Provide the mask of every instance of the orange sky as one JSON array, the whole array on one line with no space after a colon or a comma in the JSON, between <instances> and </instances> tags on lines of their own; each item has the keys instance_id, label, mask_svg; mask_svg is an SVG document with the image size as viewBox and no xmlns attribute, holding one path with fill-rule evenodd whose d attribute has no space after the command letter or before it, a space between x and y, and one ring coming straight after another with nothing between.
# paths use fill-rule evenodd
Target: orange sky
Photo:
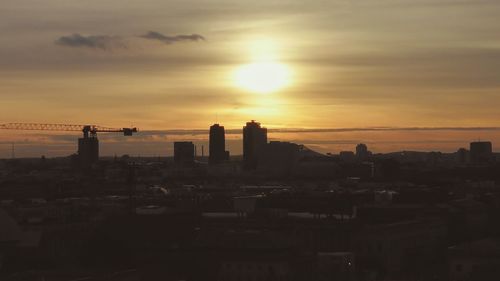
<instances>
[{"instance_id":1,"label":"orange sky","mask_svg":"<svg viewBox=\"0 0 500 281\"><path fill-rule=\"evenodd\" d=\"M38 122L43 123L96 124L121 127L134 125L143 130L204 129L217 120L228 128L241 128L247 120L257 119L270 128L461 127L499 127L500 85L500 46L498 18L500 7L499 1L426 0L334 1L238 1L176 0L90 1L28 0L3 3L0 12L0 97L0 122ZM324 152L346 149L356 142L365 142L378 151L388 151L408 149L452 151L479 137L500 143L498 130L485 131L446 131L354 132L319 134L277 135L272 138L307 143ZM286 66L291 71L287 85L271 93L258 94L236 85L233 74L242 66L260 60L269 60ZM11 141L19 143L19 153L26 155L59 155L74 150L73 141L62 144L58 138L44 138L45 134L5 132L0 136L0 157L9 157ZM131 154L169 154L165 148L171 140L186 136L170 136L162 143L138 137L145 147L132 147ZM125 142L120 149L104 145L102 151L109 154L120 153L129 148ZM240 147L235 144L233 149L236 154Z\"/></svg>"}]
</instances>

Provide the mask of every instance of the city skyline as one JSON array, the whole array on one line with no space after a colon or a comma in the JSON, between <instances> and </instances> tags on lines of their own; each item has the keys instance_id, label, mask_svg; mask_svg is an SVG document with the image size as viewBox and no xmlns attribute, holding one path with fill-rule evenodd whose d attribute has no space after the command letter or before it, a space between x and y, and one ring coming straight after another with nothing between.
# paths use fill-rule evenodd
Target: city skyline
<instances>
[{"instance_id":1,"label":"city skyline","mask_svg":"<svg viewBox=\"0 0 500 281\"><path fill-rule=\"evenodd\" d=\"M374 153L386 153L402 151L438 151L448 153L456 152L460 148L467 148L470 142L481 140L492 141L493 145L493 152L498 151L494 139L500 132L500 128L490 127L428 127L424 128L418 127L372 127L368 128L319 128L315 129L295 128L269 128L269 141L286 141L304 145L318 152L337 154L341 151L355 151L355 146L365 142ZM195 146L205 146L205 156L209 156L209 143L210 129L182 130L141 130L132 137L124 137L119 134L99 134L101 156L108 156L128 154L134 156L173 156L173 143L177 141L186 141L193 142ZM11 142L5 141L0 143L0 158L11 158L13 150L16 157L38 157L42 156L53 157L67 156L75 153L77 149L77 141L80 133L71 134L54 131L42 131L38 132L2 130L4 132L32 136L36 136L35 141L26 138ZM243 155L243 131L239 129L225 129L226 147L231 155ZM424 140L415 139L409 132L428 137ZM224 128L223 123L213 123ZM355 138L345 138L354 134ZM483 137L471 137L475 135Z\"/></svg>"},{"instance_id":2,"label":"city skyline","mask_svg":"<svg viewBox=\"0 0 500 281\"><path fill-rule=\"evenodd\" d=\"M0 281L8 281L376 281L498 281L500 271L500 0L261 0L245 1L223 0L0 0L0 239Z\"/></svg>"}]
</instances>

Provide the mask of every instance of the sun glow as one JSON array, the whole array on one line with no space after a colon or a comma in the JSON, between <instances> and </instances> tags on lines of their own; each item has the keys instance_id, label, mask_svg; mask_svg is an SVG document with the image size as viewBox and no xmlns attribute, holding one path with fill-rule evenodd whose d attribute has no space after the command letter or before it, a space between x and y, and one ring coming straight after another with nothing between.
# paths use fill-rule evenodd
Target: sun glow
<instances>
[{"instance_id":1,"label":"sun glow","mask_svg":"<svg viewBox=\"0 0 500 281\"><path fill-rule=\"evenodd\" d=\"M256 62L240 66L235 72L234 80L236 85L241 88L249 91L264 94L274 92L283 88L290 83L290 70L286 65L275 62Z\"/></svg>"}]
</instances>

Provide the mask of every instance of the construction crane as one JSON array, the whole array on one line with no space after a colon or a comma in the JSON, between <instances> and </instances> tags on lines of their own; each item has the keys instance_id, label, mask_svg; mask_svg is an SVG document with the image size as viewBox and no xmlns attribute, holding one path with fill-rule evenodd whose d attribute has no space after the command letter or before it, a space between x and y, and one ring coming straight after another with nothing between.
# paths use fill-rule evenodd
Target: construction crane
<instances>
[{"instance_id":1,"label":"construction crane","mask_svg":"<svg viewBox=\"0 0 500 281\"><path fill-rule=\"evenodd\" d=\"M95 125L82 125L60 124L52 124L30 123L8 123L4 124L0 124L0 129L17 130L33 130L56 131L79 131L83 132L83 138L96 137L98 132L119 132L124 134L124 136L131 136L132 134L137 132L137 128L111 128Z\"/></svg>"},{"instance_id":2,"label":"construction crane","mask_svg":"<svg viewBox=\"0 0 500 281\"><path fill-rule=\"evenodd\" d=\"M83 133L83 138L78 139L78 155L81 167L87 167L96 162L99 158L99 146L97 137L97 133L100 132L113 133L111 132L121 133L125 136L130 136L138 131L137 128L111 128L95 125L82 125L60 124L23 123L8 123L4 124L0 124L0 129L11 130L30 130L53 131L79 131Z\"/></svg>"}]
</instances>

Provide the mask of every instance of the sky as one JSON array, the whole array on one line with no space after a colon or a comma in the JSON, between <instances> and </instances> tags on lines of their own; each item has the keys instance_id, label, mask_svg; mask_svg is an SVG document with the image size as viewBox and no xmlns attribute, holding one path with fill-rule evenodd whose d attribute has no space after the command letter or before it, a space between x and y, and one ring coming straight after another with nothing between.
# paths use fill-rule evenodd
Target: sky
<instances>
[{"instance_id":1,"label":"sky","mask_svg":"<svg viewBox=\"0 0 500 281\"><path fill-rule=\"evenodd\" d=\"M206 144L208 127L217 121L229 129L239 130L249 120L256 119L268 128L283 129L270 134L270 139L292 141L305 144L321 152L352 150L356 143L363 142L376 152L404 150L430 150L453 151L479 138L493 141L496 151L500 146L500 37L500 1L492 0L411 0L241 1L178 0L86 1L60 0L0 0L0 123L18 122L96 124L111 127L137 126L142 133L130 138L106 134L100 136L102 153L108 155L128 153L134 155L169 155L173 140L193 140L200 145ZM60 156L74 153L78 135L53 132L22 132L5 130L0 137L0 157L10 157L13 142L18 156ZM257 93L236 83L235 75L243 66L262 61L271 61L287 68L286 83L270 93ZM227 136L229 149L235 154L241 153L241 135L236 131ZM400 128L396 130L368 130L375 127ZM314 129L330 129L320 133Z\"/></svg>"}]
</instances>

